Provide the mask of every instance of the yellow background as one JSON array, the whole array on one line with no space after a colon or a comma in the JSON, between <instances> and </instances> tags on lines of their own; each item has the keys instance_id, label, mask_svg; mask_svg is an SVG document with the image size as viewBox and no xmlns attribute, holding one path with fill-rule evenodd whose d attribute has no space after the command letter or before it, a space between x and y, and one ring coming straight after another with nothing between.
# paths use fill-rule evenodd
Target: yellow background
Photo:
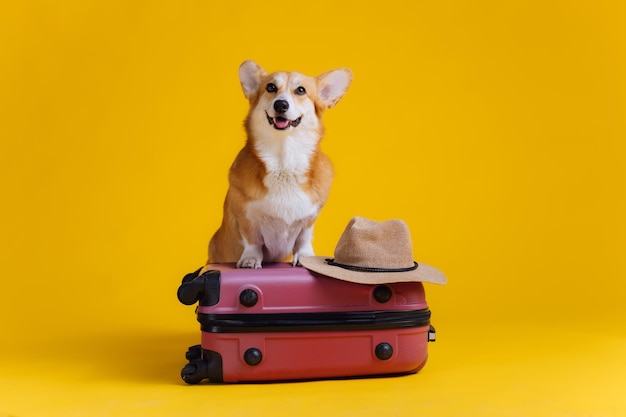
<instances>
[{"instance_id":1,"label":"yellow background","mask_svg":"<svg viewBox=\"0 0 626 417\"><path fill-rule=\"evenodd\" d=\"M623 1L386 1L381 3L321 0L315 2L229 1L13 1L0 4L0 267L1 271L0 416L127 416L202 415L333 416L626 416L625 250L626 246L626 8ZM325 114L326 134L322 147L334 162L337 178L316 227L314 245L318 254L330 254L349 219L356 214L378 220L402 217L411 227L416 259L439 267L449 278L448 286L426 286L439 341L430 345L430 361L421 373L409 377L259 385L185 385L179 376L187 347L200 339L192 308L178 304L175 293L182 275L203 264L208 240L220 221L228 167L244 140L242 121L248 108L237 79L237 68L244 59L254 59L268 70L296 70L312 75L344 65L354 71L354 82L341 103Z\"/></svg>"}]
</instances>

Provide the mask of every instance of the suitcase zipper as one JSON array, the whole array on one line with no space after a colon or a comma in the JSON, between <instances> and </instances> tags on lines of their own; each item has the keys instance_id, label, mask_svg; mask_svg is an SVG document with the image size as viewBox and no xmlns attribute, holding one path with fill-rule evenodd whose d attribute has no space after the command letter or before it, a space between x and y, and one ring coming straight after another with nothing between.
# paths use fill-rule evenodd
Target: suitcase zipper
<instances>
[{"instance_id":1,"label":"suitcase zipper","mask_svg":"<svg viewBox=\"0 0 626 417\"><path fill-rule=\"evenodd\" d=\"M307 313L229 314L214 314L198 313L198 320L201 324L202 331L213 333L241 333L264 332L296 332L321 331L378 330L429 326L431 313L429 309L402 311L343 312Z\"/></svg>"}]
</instances>

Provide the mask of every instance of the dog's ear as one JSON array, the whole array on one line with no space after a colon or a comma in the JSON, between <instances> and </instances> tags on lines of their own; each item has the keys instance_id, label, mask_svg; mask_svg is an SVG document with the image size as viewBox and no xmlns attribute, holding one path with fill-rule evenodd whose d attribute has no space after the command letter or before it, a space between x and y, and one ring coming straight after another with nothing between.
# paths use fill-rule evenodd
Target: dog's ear
<instances>
[{"instance_id":1,"label":"dog's ear","mask_svg":"<svg viewBox=\"0 0 626 417\"><path fill-rule=\"evenodd\" d=\"M245 96L248 100L255 94L259 87L260 81L262 76L266 75L266 71L255 62L250 60L246 60L240 65L239 72L239 76L241 84Z\"/></svg>"},{"instance_id":2,"label":"dog's ear","mask_svg":"<svg viewBox=\"0 0 626 417\"><path fill-rule=\"evenodd\" d=\"M321 102L328 108L334 107L339 100L343 97L351 83L352 79L352 72L346 68L342 68L323 73L317 77L318 83L318 95Z\"/></svg>"}]
</instances>

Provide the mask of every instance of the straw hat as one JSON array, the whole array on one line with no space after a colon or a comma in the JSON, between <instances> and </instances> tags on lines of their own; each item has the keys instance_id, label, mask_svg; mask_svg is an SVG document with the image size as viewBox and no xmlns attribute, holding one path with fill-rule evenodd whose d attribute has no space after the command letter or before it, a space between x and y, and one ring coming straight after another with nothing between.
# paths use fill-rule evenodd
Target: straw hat
<instances>
[{"instance_id":1,"label":"straw hat","mask_svg":"<svg viewBox=\"0 0 626 417\"><path fill-rule=\"evenodd\" d=\"M445 284L447 280L442 272L431 266L414 261L410 234L407 224L401 220L391 220L383 222L378 222L355 216L349 223L340 238L335 250L333 260L325 256L312 256L300 258L300 263L309 270L331 277L351 282L366 284L381 284L385 283L418 281Z\"/></svg>"}]
</instances>

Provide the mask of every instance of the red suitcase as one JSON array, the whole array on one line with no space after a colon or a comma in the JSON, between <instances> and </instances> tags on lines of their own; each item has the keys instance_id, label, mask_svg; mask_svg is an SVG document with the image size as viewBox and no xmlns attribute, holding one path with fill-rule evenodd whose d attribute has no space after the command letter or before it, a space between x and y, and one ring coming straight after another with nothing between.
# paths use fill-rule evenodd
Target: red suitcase
<instances>
[{"instance_id":1,"label":"red suitcase","mask_svg":"<svg viewBox=\"0 0 626 417\"><path fill-rule=\"evenodd\" d=\"M238 269L232 264L215 264L200 276L200 270L186 276L178 290L178 300L187 305L198 303L197 318L201 325L201 344L190 347L186 355L189 362L180 373L184 381L193 385L205 379L215 382L233 382L313 379L415 373L426 364L428 341L434 341L434 329L430 324L430 315L421 281L375 285L356 284L327 277L300 267L277 263L264 265L263 269Z\"/></svg>"}]
</instances>

